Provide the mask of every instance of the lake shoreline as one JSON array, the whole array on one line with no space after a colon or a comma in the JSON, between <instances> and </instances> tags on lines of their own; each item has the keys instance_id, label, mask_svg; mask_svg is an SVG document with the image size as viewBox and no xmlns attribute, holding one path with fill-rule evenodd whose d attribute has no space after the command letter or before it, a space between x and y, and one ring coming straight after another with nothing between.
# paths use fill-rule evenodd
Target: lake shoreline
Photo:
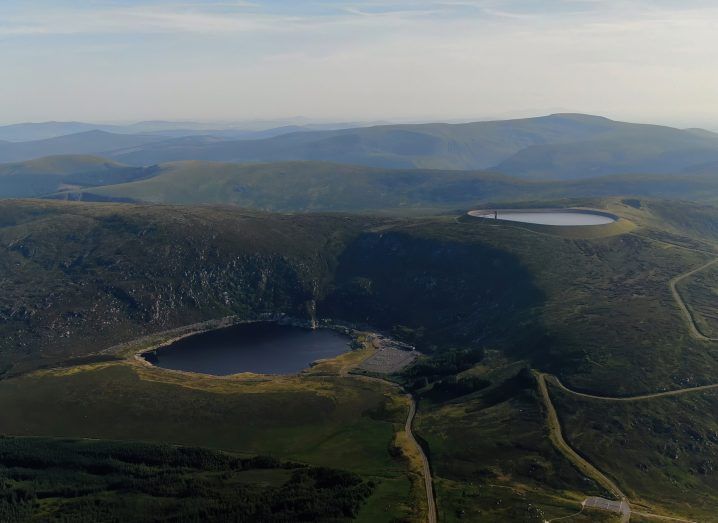
<instances>
[{"instance_id":1,"label":"lake shoreline","mask_svg":"<svg viewBox=\"0 0 718 523\"><path fill-rule=\"evenodd\" d=\"M304 368L296 372L288 373L265 373L248 371L226 374L215 374L163 367L147 359L147 354L167 349L178 342L188 338L238 326L260 324L265 323L279 326L292 327L313 331L318 330L329 330L347 337L347 349L344 353L354 350L353 346L360 335L366 332L348 324L329 319L311 320L298 318L283 314L268 314L250 319L241 319L234 316L225 317L219 320L212 320L179 328L174 330L189 329L175 336L157 341L139 350L135 350L129 355L129 359L144 367L162 371L189 374L197 374L220 379L234 377L242 375L263 376L271 378L301 375L306 370L310 369L317 363L327 358L320 358L311 362ZM127 342L134 345L138 341L133 342Z\"/></svg>"}]
</instances>

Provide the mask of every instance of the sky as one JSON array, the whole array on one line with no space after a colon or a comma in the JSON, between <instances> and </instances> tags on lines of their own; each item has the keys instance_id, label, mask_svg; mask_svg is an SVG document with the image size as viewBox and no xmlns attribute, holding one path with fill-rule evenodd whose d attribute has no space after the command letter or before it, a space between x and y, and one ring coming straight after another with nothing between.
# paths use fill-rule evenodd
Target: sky
<instances>
[{"instance_id":1,"label":"sky","mask_svg":"<svg viewBox=\"0 0 718 523\"><path fill-rule=\"evenodd\" d=\"M562 112L584 112L626 120L718 129L718 1L694 0L398 0L357 2L344 0L193 1L163 0L1 0L0 15L0 123L58 120L62 121L123 122L154 119L220 121L235 121L303 116L317 120L349 121L445 121L526 116Z\"/></svg>"}]
</instances>

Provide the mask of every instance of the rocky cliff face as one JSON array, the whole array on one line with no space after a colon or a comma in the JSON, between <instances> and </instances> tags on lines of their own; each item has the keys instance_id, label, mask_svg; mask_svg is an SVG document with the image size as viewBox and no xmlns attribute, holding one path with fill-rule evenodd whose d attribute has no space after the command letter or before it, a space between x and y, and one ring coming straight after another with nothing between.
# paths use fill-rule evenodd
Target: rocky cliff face
<instances>
[{"instance_id":1,"label":"rocky cliff face","mask_svg":"<svg viewBox=\"0 0 718 523\"><path fill-rule=\"evenodd\" d=\"M475 239L445 241L443 229L431 233L431 223L354 216L261 214L226 208L44 202L1 202L0 215L0 376L99 352L108 347L146 335L225 316L251 319L263 314L285 314L314 324L318 318L332 318L386 329L425 350L498 342L509 337L520 315L544 298L515 256Z\"/></svg>"},{"instance_id":2,"label":"rocky cliff face","mask_svg":"<svg viewBox=\"0 0 718 523\"><path fill-rule=\"evenodd\" d=\"M329 277L344 235L351 236L356 225L351 220L329 217L295 217L251 214L233 210L134 207L14 203L16 220L0 221L0 267L3 292L0 298L0 372L14 372L36 365L38 361L50 363L67 357L86 354L137 336L226 315L249 317L264 313L283 313L309 320L316 318L315 302Z\"/></svg>"}]
</instances>

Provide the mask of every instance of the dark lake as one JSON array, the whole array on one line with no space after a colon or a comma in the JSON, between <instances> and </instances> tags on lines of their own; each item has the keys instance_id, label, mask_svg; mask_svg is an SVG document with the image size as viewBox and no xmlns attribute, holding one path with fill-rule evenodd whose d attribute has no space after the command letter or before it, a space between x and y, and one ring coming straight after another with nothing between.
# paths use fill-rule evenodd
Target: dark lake
<instances>
[{"instance_id":1,"label":"dark lake","mask_svg":"<svg viewBox=\"0 0 718 523\"><path fill-rule=\"evenodd\" d=\"M308 367L311 363L319 359L334 357L349 350L349 337L328 329L313 330L267 322L241 324L194 335L184 338L156 351L157 358L147 355L147 360L162 368L218 375L228 375L243 372L249 372L267 374L294 374Z\"/></svg>"}]
</instances>

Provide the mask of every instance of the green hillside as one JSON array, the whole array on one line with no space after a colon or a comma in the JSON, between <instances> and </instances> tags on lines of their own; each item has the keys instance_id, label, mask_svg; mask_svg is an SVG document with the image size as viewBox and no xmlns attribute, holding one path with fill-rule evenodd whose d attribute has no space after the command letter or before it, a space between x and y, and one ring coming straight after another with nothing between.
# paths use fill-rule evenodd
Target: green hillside
<instances>
[{"instance_id":1,"label":"green hillside","mask_svg":"<svg viewBox=\"0 0 718 523\"><path fill-rule=\"evenodd\" d=\"M528 181L499 174L471 171L392 169L383 169L318 162L292 162L248 165L208 162L188 161L160 165L152 169L151 177L134 182L61 193L53 197L85 200L114 199L177 204L229 204L270 211L391 211L395 212L441 210L448 210L506 201L527 201L620 196L653 197L680 197L688 199L713 200L718 199L718 176L704 175L634 175L608 176L577 181L553 182Z\"/></svg>"},{"instance_id":2,"label":"green hillside","mask_svg":"<svg viewBox=\"0 0 718 523\"><path fill-rule=\"evenodd\" d=\"M698 343L686 338L667 281L684 269L704 262L711 247L695 238L706 235L691 225L692 215L718 217L715 207L642 201L640 209L613 201L608 209L640 225L638 230L624 234L607 226L608 236L538 234L533 229L450 217L412 219L372 218L359 215L288 215L256 213L228 207L188 207L16 202L0 203L0 262L6 278L0 309L3 318L0 360L6 373L86 354L146 334L234 314L252 316L265 312L283 312L305 318L316 305L317 314L392 329L429 352L475 343L490 344L562 376L569 384L596 390L642 391L669 380L681 381L675 366L654 366L649 363L658 355L695 376L707 376L715 363ZM622 382L619 377L626 368L637 369L630 383ZM674 243L688 248L666 248ZM617 327L606 331L606 323Z\"/></svg>"},{"instance_id":3,"label":"green hillside","mask_svg":"<svg viewBox=\"0 0 718 523\"><path fill-rule=\"evenodd\" d=\"M109 187L99 187L88 189L71 198L122 198L157 203L192 204L232 204L250 208L275 211L355 211L424 208L443 208L493 199L519 199L542 189L532 184L489 173L417 170L392 170L316 162L295 162L247 165L193 161L159 165L157 174L150 179Z\"/></svg>"},{"instance_id":4,"label":"green hillside","mask_svg":"<svg viewBox=\"0 0 718 523\"><path fill-rule=\"evenodd\" d=\"M154 169L130 167L100 157L72 155L51 156L22 162L0 164L0 198L40 197L64 190L126 182L151 176Z\"/></svg>"},{"instance_id":5,"label":"green hillside","mask_svg":"<svg viewBox=\"0 0 718 523\"><path fill-rule=\"evenodd\" d=\"M398 379L418 397L417 430L431 462L441 518L451 521L468 518L496 521L568 516L587 495L609 495L585 477L549 441L545 412L531 368L556 375L569 388L599 395L623 397L713 383L718 371L715 343L693 337L668 283L715 258L718 233L718 207L643 199L581 201L620 216L635 227L606 226L604 234L499 223L453 215L418 218L373 217L356 214L268 214L234 207L103 204L39 201L0 201L0 268L4 290L0 303L0 407L5 434L153 441L275 456L316 465L344 468L379 485L358 514L362 521L391 521L395 516L411 519L418 493L394 440L404 421L407 399L388 383L316 368L296 377L214 377L176 373L141 365L131 356L135 350L191 330L190 324L227 317L251 319L263 313L285 313L302 319L315 315L382 330L415 345L424 355ZM621 484L622 489L656 510L705 518L715 486L711 475L695 472L713 458L710 422L692 426L688 415L682 417L666 455L654 461L656 433L667 430L668 420L655 410L608 411L555 398L567 438ZM706 314L703 277L686 281L688 308ZM677 460L673 451L694 448L701 437L696 459ZM692 507L681 504L676 486L691 489ZM689 413L712 408L708 402L679 407ZM631 463L631 470L619 470L617 463ZM605 420L617 418L622 423L608 426Z\"/></svg>"}]
</instances>

